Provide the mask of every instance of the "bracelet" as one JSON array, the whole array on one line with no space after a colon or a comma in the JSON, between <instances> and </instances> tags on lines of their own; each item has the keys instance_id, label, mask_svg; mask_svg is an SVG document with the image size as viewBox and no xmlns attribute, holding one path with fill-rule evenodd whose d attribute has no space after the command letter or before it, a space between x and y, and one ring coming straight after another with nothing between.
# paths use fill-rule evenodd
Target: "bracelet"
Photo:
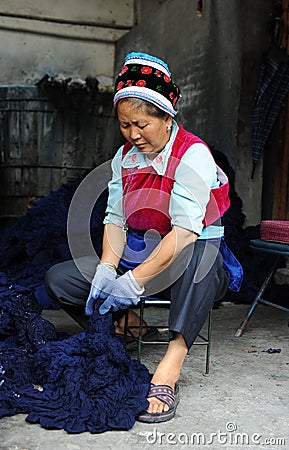
<instances>
[{"instance_id":1,"label":"bracelet","mask_svg":"<svg viewBox=\"0 0 289 450\"><path fill-rule=\"evenodd\" d=\"M114 263L106 262L102 262L102 261L97 265L101 266L105 266L110 268L114 270L115 272L117 269L116 265L112 264Z\"/></svg>"}]
</instances>

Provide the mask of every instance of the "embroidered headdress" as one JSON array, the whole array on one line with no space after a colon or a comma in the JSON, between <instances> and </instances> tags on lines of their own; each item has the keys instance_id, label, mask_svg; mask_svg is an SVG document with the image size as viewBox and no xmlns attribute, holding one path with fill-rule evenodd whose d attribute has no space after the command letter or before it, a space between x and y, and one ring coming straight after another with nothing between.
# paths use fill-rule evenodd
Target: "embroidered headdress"
<instances>
[{"instance_id":1,"label":"embroidered headdress","mask_svg":"<svg viewBox=\"0 0 289 450\"><path fill-rule=\"evenodd\" d=\"M178 87L172 80L170 71L166 63L160 59L144 53L131 52L126 56L124 65L116 79L114 101L115 106L120 99L131 97L136 97L147 101L174 117L178 113L174 108L180 96L180 91Z\"/></svg>"}]
</instances>

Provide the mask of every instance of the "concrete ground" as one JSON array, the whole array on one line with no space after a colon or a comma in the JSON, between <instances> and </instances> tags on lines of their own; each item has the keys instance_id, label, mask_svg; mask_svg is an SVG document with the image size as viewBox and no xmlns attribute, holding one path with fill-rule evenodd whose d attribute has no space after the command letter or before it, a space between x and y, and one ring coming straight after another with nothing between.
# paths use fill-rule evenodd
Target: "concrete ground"
<instances>
[{"instance_id":1,"label":"concrete ground","mask_svg":"<svg viewBox=\"0 0 289 450\"><path fill-rule=\"evenodd\" d=\"M224 302L219 309L213 310L213 322L210 376L205 376L205 346L194 346L185 361L180 381L181 400L175 418L169 422L153 425L136 422L135 426L129 431L112 431L100 434L82 433L74 436L58 430L46 430L37 425L27 424L24 414L2 419L0 423L0 450L43 450L54 449L58 450L123 449L181 449L185 448L198 449L280 449L284 450L289 448L289 342L288 314L262 305L258 306L242 338L235 338L234 334L248 308L248 305L236 305ZM73 334L81 330L63 311L45 311L45 317L52 321L57 328ZM163 346L145 346L142 361L152 373L165 349ZM149 322L160 315L166 315L167 310L148 308L146 317ZM267 353L269 348L282 350L278 353ZM132 358L136 357L136 352L131 352Z\"/></svg>"}]
</instances>

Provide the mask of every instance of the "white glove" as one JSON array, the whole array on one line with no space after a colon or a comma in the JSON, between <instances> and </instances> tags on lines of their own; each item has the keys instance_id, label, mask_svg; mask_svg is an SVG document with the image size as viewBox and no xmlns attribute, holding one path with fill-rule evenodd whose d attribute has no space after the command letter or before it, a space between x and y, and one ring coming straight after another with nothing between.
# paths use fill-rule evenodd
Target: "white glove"
<instances>
[{"instance_id":1,"label":"white glove","mask_svg":"<svg viewBox=\"0 0 289 450\"><path fill-rule=\"evenodd\" d=\"M97 267L95 274L93 278L89 295L86 304L85 310L85 314L89 316L93 314L95 301L100 298L105 299L108 295L109 291L108 286L112 284L112 282L116 279L117 273L114 269L100 263Z\"/></svg>"}]
</instances>

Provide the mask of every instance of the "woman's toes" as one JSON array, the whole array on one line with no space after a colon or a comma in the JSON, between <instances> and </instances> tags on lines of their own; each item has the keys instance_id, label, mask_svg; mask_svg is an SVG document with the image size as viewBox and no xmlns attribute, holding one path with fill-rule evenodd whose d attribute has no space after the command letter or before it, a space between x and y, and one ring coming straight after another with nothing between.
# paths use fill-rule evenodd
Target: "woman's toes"
<instances>
[{"instance_id":1,"label":"woman's toes","mask_svg":"<svg viewBox=\"0 0 289 450\"><path fill-rule=\"evenodd\" d=\"M165 403L154 398L150 399L149 400L150 404L148 409L147 412L156 414L157 413L161 413L164 411L168 411L169 407Z\"/></svg>"}]
</instances>

